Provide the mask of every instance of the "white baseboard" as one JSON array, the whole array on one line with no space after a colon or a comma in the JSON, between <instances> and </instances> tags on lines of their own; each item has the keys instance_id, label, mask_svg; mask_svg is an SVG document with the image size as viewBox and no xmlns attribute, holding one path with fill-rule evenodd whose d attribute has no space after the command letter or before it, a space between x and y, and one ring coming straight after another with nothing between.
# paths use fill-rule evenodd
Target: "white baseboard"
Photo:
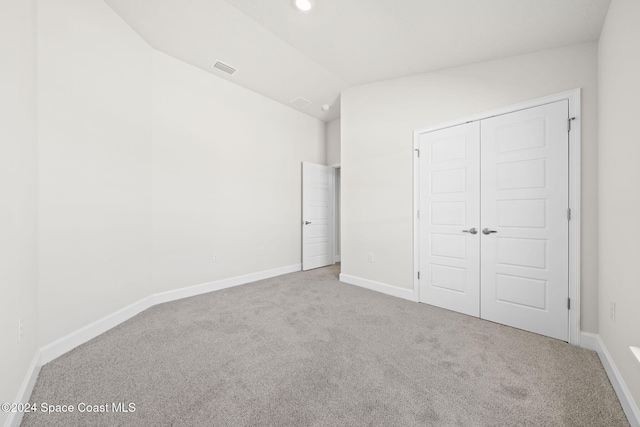
<instances>
[{"instance_id":1,"label":"white baseboard","mask_svg":"<svg viewBox=\"0 0 640 427\"><path fill-rule=\"evenodd\" d=\"M266 279L301 270L301 263L278 268L206 283L151 295L96 321L45 346L40 349L40 365L46 364L76 347L92 339L138 314L143 311L155 305L202 294Z\"/></svg>"},{"instance_id":2,"label":"white baseboard","mask_svg":"<svg viewBox=\"0 0 640 427\"><path fill-rule=\"evenodd\" d=\"M149 296L87 325L40 348L41 355L40 360L41 365L46 364L82 344L92 339L131 318L152 306L153 296Z\"/></svg>"},{"instance_id":3,"label":"white baseboard","mask_svg":"<svg viewBox=\"0 0 640 427\"><path fill-rule=\"evenodd\" d=\"M345 283L361 287L382 293L416 302L417 299L413 290L398 287L391 285L345 274L339 274L339 280Z\"/></svg>"},{"instance_id":4,"label":"white baseboard","mask_svg":"<svg viewBox=\"0 0 640 427\"><path fill-rule=\"evenodd\" d=\"M301 271L301 264L287 266L278 268L249 274L216 281L165 292L152 295L153 302L152 305L154 305L198 295L228 288L249 283L274 277L294 272Z\"/></svg>"},{"instance_id":5,"label":"white baseboard","mask_svg":"<svg viewBox=\"0 0 640 427\"><path fill-rule=\"evenodd\" d=\"M334 258L334 262L336 263L341 262L341 255L335 255Z\"/></svg>"},{"instance_id":6,"label":"white baseboard","mask_svg":"<svg viewBox=\"0 0 640 427\"><path fill-rule=\"evenodd\" d=\"M609 353L603 341L599 335L595 335L597 346L596 350L613 387L619 399L623 409L631 426L632 427L640 427L640 412L612 358Z\"/></svg>"},{"instance_id":7,"label":"white baseboard","mask_svg":"<svg viewBox=\"0 0 640 427\"><path fill-rule=\"evenodd\" d=\"M580 335L580 341L579 346L586 349L594 351L597 351L597 345L598 335L591 333L585 332L581 332Z\"/></svg>"},{"instance_id":8,"label":"white baseboard","mask_svg":"<svg viewBox=\"0 0 640 427\"><path fill-rule=\"evenodd\" d=\"M35 354L29 367L26 375L20 388L17 396L14 402L17 403L28 403L36 382L40 369L42 365L40 361L40 350L36 350ZM5 422L5 427L18 427L21 423L24 413L22 412L10 412Z\"/></svg>"}]
</instances>

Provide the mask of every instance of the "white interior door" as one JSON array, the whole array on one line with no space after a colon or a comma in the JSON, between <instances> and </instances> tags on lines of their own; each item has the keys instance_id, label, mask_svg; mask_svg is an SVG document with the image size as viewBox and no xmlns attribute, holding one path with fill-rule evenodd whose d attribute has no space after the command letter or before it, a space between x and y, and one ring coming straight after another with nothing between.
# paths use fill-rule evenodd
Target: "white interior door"
<instances>
[{"instance_id":1,"label":"white interior door","mask_svg":"<svg viewBox=\"0 0 640 427\"><path fill-rule=\"evenodd\" d=\"M424 134L420 138L420 239L421 257L420 300L426 303L479 317L480 244L480 216L479 212L480 198L479 168L480 130L479 122L474 122Z\"/></svg>"},{"instance_id":2,"label":"white interior door","mask_svg":"<svg viewBox=\"0 0 640 427\"><path fill-rule=\"evenodd\" d=\"M333 229L332 225L333 211L333 187L334 183L333 168L322 165L305 162L302 165L302 197L303 201L302 212L303 223L302 228L302 270L308 270L333 264L334 253L333 244Z\"/></svg>"},{"instance_id":3,"label":"white interior door","mask_svg":"<svg viewBox=\"0 0 640 427\"><path fill-rule=\"evenodd\" d=\"M549 104L487 119L481 122L481 195L481 212L483 233L481 237L482 270L481 281L481 318L568 341L568 160L568 100Z\"/></svg>"}]
</instances>

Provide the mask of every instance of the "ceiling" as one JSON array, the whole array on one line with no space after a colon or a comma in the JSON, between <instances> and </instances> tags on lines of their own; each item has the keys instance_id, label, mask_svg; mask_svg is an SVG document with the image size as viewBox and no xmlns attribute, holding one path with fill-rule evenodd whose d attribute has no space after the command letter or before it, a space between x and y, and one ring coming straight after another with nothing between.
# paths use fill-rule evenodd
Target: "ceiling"
<instances>
[{"instance_id":1,"label":"ceiling","mask_svg":"<svg viewBox=\"0 0 640 427\"><path fill-rule=\"evenodd\" d=\"M351 86L504 57L597 40L611 0L314 0L316 6L309 12L301 12L293 7L293 0L105 0L125 21L156 49L324 121L339 117L341 91ZM217 60L238 69L232 77L210 66ZM299 96L312 102L300 109L289 103ZM324 104L332 106L329 111L321 111Z\"/></svg>"}]
</instances>

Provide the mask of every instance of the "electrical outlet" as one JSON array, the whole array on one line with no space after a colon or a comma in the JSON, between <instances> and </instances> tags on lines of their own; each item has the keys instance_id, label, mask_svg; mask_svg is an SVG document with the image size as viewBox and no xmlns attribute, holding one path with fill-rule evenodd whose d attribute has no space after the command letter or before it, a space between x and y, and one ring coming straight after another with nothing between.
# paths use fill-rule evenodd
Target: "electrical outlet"
<instances>
[{"instance_id":1,"label":"electrical outlet","mask_svg":"<svg viewBox=\"0 0 640 427\"><path fill-rule=\"evenodd\" d=\"M369 252L368 255L368 262L373 263L374 261L374 254L371 252Z\"/></svg>"},{"instance_id":2,"label":"electrical outlet","mask_svg":"<svg viewBox=\"0 0 640 427\"><path fill-rule=\"evenodd\" d=\"M216 263L214 262L218 262L218 254L216 253L214 253L212 259L213 257L213 262Z\"/></svg>"},{"instance_id":3,"label":"electrical outlet","mask_svg":"<svg viewBox=\"0 0 640 427\"><path fill-rule=\"evenodd\" d=\"M613 323L615 323L616 313L616 303L614 302L610 302L610 318Z\"/></svg>"},{"instance_id":4,"label":"electrical outlet","mask_svg":"<svg viewBox=\"0 0 640 427\"><path fill-rule=\"evenodd\" d=\"M264 256L264 248L262 247L261 246L258 250L258 256Z\"/></svg>"},{"instance_id":5,"label":"electrical outlet","mask_svg":"<svg viewBox=\"0 0 640 427\"><path fill-rule=\"evenodd\" d=\"M18 327L18 343L20 344L22 340L23 336L23 319L21 318L19 318Z\"/></svg>"}]
</instances>

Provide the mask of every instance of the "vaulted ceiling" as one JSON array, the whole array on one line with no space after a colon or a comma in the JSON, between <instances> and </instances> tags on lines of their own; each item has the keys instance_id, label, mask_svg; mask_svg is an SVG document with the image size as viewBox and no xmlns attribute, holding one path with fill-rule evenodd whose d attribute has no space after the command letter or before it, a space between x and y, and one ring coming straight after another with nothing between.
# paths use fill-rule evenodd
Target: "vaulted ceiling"
<instances>
[{"instance_id":1,"label":"vaulted ceiling","mask_svg":"<svg viewBox=\"0 0 640 427\"><path fill-rule=\"evenodd\" d=\"M598 39L611 0L314 0L314 8L306 13L293 8L293 0L104 0L154 48L317 118L327 121L339 117L340 92L351 86L509 56L554 48ZM211 67L218 60L238 70L231 76ZM300 109L289 102L299 96L312 102ZM321 109L324 104L331 106L329 112Z\"/></svg>"}]
</instances>

